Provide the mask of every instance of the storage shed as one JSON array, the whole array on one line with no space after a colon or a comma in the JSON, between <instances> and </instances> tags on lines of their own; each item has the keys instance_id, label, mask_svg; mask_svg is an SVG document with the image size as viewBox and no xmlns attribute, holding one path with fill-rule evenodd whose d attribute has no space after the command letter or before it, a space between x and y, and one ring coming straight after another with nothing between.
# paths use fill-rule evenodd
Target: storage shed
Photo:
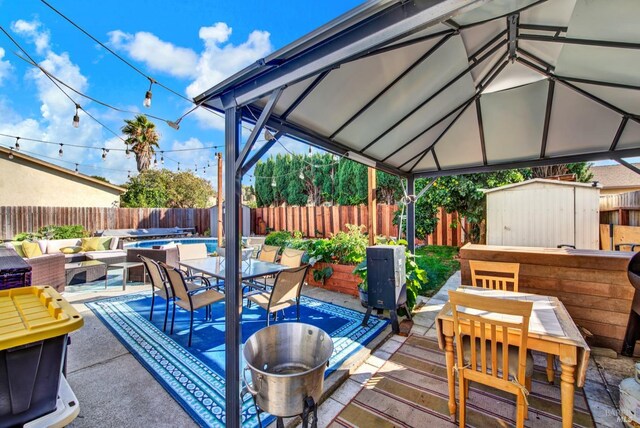
<instances>
[{"instance_id":1,"label":"storage shed","mask_svg":"<svg viewBox=\"0 0 640 428\"><path fill-rule=\"evenodd\" d=\"M533 179L527 181L484 191L486 195L487 213L487 244L494 245L541 247L555 247L559 245L571 245L579 249L599 249L599 201L600 185L541 179Z\"/></svg>"}]
</instances>

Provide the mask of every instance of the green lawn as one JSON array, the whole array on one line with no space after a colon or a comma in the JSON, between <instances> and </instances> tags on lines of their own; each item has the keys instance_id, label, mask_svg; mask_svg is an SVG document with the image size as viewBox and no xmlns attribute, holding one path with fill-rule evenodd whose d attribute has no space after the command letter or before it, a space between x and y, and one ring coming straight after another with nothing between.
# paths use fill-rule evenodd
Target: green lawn
<instances>
[{"instance_id":1,"label":"green lawn","mask_svg":"<svg viewBox=\"0 0 640 428\"><path fill-rule=\"evenodd\" d=\"M457 258L459 247L429 245L416 249L416 261L419 266L427 272L428 278L428 282L421 290L420 295L431 296L435 294L444 284L450 276L460 268L460 264Z\"/></svg>"}]
</instances>

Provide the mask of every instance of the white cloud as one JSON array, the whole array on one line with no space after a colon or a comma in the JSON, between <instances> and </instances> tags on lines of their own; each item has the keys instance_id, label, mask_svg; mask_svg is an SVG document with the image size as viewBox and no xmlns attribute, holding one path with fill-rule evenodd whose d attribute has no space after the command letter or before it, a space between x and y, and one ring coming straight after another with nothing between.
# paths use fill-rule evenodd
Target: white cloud
<instances>
[{"instance_id":1,"label":"white cloud","mask_svg":"<svg viewBox=\"0 0 640 428\"><path fill-rule=\"evenodd\" d=\"M109 38L109 43L117 49L126 51L132 58L138 61L144 62L151 70L161 72L177 77L193 77L198 58L197 54L192 50L188 48L178 47L171 43L163 41L153 34L148 32L138 32L134 34L126 33L119 30L108 32Z\"/></svg>"},{"instance_id":2,"label":"white cloud","mask_svg":"<svg viewBox=\"0 0 640 428\"><path fill-rule=\"evenodd\" d=\"M12 30L17 33L28 38L31 42L35 44L37 53L41 54L50 49L50 33L47 29L43 28L42 24L37 20L30 21L18 20L11 24Z\"/></svg>"},{"instance_id":3,"label":"white cloud","mask_svg":"<svg viewBox=\"0 0 640 428\"><path fill-rule=\"evenodd\" d=\"M4 49L0 47L0 85L2 85L4 80L6 79L10 72L12 67L10 62L8 61L3 61L2 58L4 58L5 54L5 50Z\"/></svg>"}]
</instances>

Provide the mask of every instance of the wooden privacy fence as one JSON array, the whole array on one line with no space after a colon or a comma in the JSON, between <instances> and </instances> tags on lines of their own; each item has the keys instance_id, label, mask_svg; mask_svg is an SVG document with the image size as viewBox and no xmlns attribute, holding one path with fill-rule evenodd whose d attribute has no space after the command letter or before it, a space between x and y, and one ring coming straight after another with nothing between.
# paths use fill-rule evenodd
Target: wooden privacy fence
<instances>
[{"instance_id":1,"label":"wooden privacy fence","mask_svg":"<svg viewBox=\"0 0 640 428\"><path fill-rule=\"evenodd\" d=\"M79 224L92 233L97 230L108 229L188 227L194 227L197 233L202 233L210 227L210 208L123 208L89 207L51 207L29 206L0 206L0 239L8 240L17 234L23 232L34 232L43 226L52 225L68 225Z\"/></svg>"},{"instance_id":2,"label":"wooden privacy fence","mask_svg":"<svg viewBox=\"0 0 640 428\"><path fill-rule=\"evenodd\" d=\"M346 224L366 225L368 216L368 206L364 205L356 206L289 206L256 208L251 210L251 233L259 235L266 234L267 230L272 231L299 231L306 237L326 238L340 231L346 231ZM433 233L425 241L430 244L460 246L463 242L463 234L460 227L453 229L449 226L458 219L457 213L449 214L441 207L438 212L439 223ZM377 234L392 237L398 237L398 226L393 224L394 215L399 206L393 205L377 204Z\"/></svg>"},{"instance_id":3,"label":"wooden privacy fence","mask_svg":"<svg viewBox=\"0 0 640 428\"><path fill-rule=\"evenodd\" d=\"M640 226L640 191L618 194L600 196L599 211L600 209L600 224L609 224L631 226Z\"/></svg>"}]
</instances>

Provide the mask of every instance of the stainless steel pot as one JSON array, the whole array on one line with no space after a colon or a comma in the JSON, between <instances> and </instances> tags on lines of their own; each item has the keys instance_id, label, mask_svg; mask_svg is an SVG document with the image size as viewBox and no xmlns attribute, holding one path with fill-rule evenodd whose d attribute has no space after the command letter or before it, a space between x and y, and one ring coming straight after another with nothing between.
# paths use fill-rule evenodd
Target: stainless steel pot
<instances>
[{"instance_id":1,"label":"stainless steel pot","mask_svg":"<svg viewBox=\"0 0 640 428\"><path fill-rule=\"evenodd\" d=\"M253 394L259 407L274 416L287 417L303 414L305 398L312 397L315 403L319 402L323 389L324 373L333 351L333 343L331 337L325 332L317 327L302 323L293 322L273 325L262 329L251 336L245 344L243 352L246 362L243 377L248 390ZM251 384L247 383L246 374L247 369L251 372Z\"/></svg>"}]
</instances>

